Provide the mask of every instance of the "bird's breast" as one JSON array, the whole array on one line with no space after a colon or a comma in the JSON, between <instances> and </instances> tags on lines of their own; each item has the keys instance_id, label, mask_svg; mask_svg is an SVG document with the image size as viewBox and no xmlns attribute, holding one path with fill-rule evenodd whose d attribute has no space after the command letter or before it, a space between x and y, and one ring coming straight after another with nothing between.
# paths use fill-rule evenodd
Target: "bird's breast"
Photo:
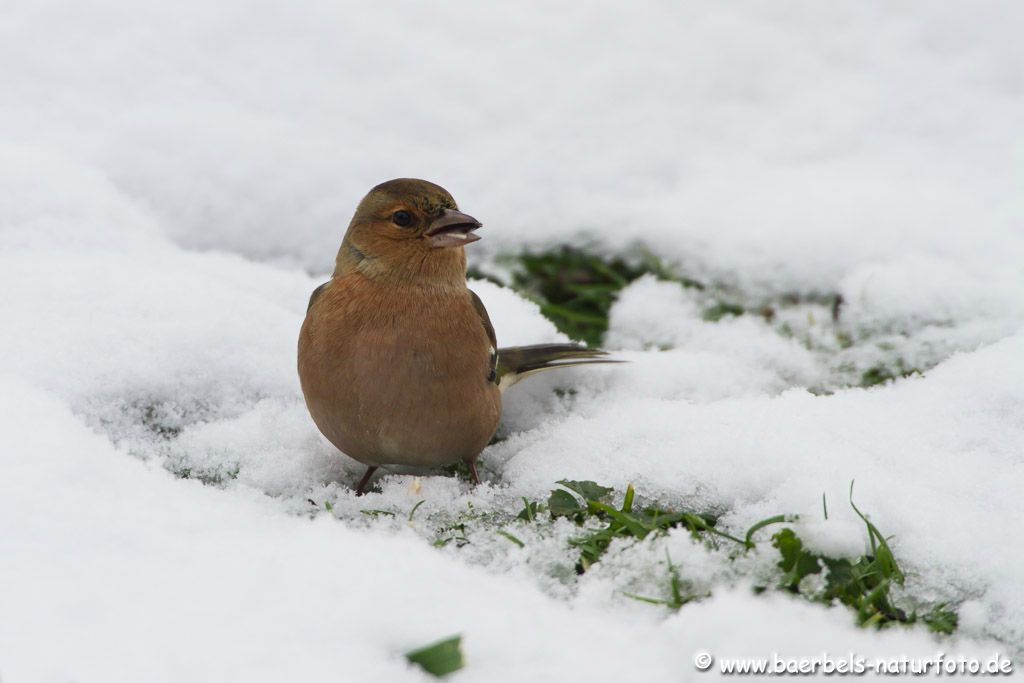
<instances>
[{"instance_id":1,"label":"bird's breast","mask_svg":"<svg viewBox=\"0 0 1024 683\"><path fill-rule=\"evenodd\" d=\"M347 277L332 283L310 308L300 336L299 371L307 404L319 429L343 452L368 464L438 465L473 458L486 446L496 428L501 408L499 390L489 378L491 345L466 288L384 287L360 277Z\"/></svg>"}]
</instances>

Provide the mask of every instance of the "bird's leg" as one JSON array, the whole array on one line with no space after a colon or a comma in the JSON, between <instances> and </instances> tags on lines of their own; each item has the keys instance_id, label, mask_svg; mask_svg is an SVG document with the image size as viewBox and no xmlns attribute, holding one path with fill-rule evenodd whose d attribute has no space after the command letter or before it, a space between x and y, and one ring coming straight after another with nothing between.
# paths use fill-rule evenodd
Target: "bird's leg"
<instances>
[{"instance_id":1,"label":"bird's leg","mask_svg":"<svg viewBox=\"0 0 1024 683\"><path fill-rule=\"evenodd\" d=\"M356 488L356 495L360 496L365 493L365 489L375 471L378 469L378 466L369 466Z\"/></svg>"},{"instance_id":2,"label":"bird's leg","mask_svg":"<svg viewBox=\"0 0 1024 683\"><path fill-rule=\"evenodd\" d=\"M466 461L465 462L469 469L473 479L475 485L480 485L481 481L477 471L475 459L471 459Z\"/></svg>"}]
</instances>

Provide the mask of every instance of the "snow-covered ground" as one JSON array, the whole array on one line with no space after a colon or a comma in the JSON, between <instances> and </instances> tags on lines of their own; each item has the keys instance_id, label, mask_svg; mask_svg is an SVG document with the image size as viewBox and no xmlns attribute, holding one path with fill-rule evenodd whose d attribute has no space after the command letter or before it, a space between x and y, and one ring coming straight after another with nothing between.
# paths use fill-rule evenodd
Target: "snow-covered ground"
<instances>
[{"instance_id":1,"label":"snow-covered ground","mask_svg":"<svg viewBox=\"0 0 1024 683\"><path fill-rule=\"evenodd\" d=\"M17 1L0 12L0 623L0 681L427 680L401 653L453 633L463 633L468 666L451 680L689 680L698 650L718 656L856 654L877 656L1024 653L1024 126L1024 5L1015 2L533 3L154 3ZM784 302L773 321L750 315L704 321L699 293L648 276L629 285L614 306L605 345L632 363L552 373L510 391L501 441L482 454L486 485L475 490L452 477L394 473L363 499L349 491L361 468L323 441L305 412L295 372L295 344L309 292L325 278L352 210L369 186L400 175L440 182L485 226L470 258L484 268L502 253L569 242L615 253L640 241L674 267L752 305ZM851 613L749 588L776 560L767 549L733 562L674 532L627 551L617 547L581 578L573 575L570 523L515 527L522 549L494 530L527 499L540 500L562 478L592 480L669 504L719 511L734 532L775 513L800 514L799 535L824 553L856 555L864 550L865 531L845 502L852 479L858 504L888 536L921 601L955 603L961 619L956 639L937 641L923 629L857 629ZM504 346L562 339L533 304L492 283L476 282ZM624 596L664 592L667 551L696 589L713 595L674 614ZM925 373L868 389L847 386L878 362ZM468 518L467 545L431 546L442 530ZM843 295L839 321L820 302Z\"/></svg>"}]
</instances>

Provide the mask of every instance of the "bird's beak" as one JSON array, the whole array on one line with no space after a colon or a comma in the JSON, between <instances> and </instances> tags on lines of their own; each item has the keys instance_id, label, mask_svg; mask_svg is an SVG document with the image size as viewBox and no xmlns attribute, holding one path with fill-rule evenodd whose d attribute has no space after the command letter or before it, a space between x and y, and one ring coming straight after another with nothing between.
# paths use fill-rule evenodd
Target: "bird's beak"
<instances>
[{"instance_id":1,"label":"bird's beak","mask_svg":"<svg viewBox=\"0 0 1024 683\"><path fill-rule=\"evenodd\" d=\"M457 246L461 246L481 239L472 232L483 225L480 222L468 215L455 210L445 209L440 216L431 223L425 233L431 244L434 248Z\"/></svg>"}]
</instances>

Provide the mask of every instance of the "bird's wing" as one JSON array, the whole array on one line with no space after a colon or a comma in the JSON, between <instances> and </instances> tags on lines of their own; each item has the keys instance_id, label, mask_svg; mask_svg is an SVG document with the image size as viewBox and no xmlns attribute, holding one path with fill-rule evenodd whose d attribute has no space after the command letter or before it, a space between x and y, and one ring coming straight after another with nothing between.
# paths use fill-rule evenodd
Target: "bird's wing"
<instances>
[{"instance_id":1,"label":"bird's wing","mask_svg":"<svg viewBox=\"0 0 1024 683\"><path fill-rule=\"evenodd\" d=\"M485 307L479 297L471 290L469 289L473 305L480 318L490 343L490 373L487 380L498 383L498 358L496 334Z\"/></svg>"},{"instance_id":2,"label":"bird's wing","mask_svg":"<svg viewBox=\"0 0 1024 683\"><path fill-rule=\"evenodd\" d=\"M322 294L324 290L330 282L330 281L322 284L315 289L312 293L309 300L307 307L307 313L312 306L316 299Z\"/></svg>"}]
</instances>

